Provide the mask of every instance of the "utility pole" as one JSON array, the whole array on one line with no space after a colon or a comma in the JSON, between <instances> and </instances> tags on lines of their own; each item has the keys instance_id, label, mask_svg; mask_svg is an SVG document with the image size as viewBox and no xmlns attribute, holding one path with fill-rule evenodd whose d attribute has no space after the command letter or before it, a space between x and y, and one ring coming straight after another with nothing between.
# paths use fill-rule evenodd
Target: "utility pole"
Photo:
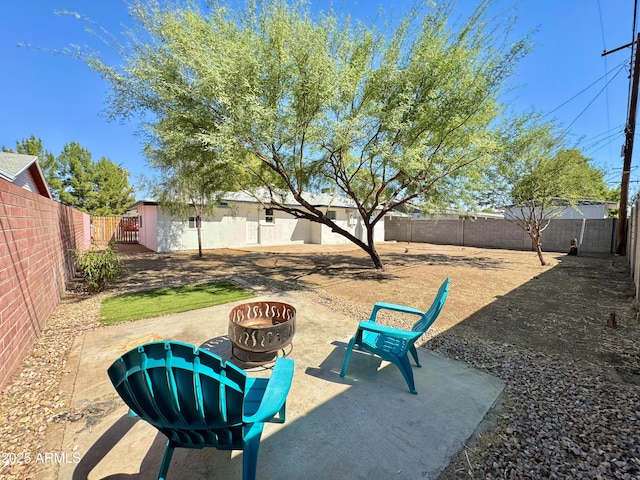
<instances>
[{"instance_id":1,"label":"utility pole","mask_svg":"<svg viewBox=\"0 0 640 480\"><path fill-rule=\"evenodd\" d=\"M634 140L636 119L636 112L638 96L638 89L640 77L640 58L638 45L640 47L640 32L637 36L636 41L613 50L603 52L602 56L612 53L626 47L636 45L635 54L632 59L633 63L633 73L628 115L627 123L625 129L625 134L624 157L621 183L618 219L616 232L615 253L619 255L626 255L627 215L630 174Z\"/></svg>"}]
</instances>

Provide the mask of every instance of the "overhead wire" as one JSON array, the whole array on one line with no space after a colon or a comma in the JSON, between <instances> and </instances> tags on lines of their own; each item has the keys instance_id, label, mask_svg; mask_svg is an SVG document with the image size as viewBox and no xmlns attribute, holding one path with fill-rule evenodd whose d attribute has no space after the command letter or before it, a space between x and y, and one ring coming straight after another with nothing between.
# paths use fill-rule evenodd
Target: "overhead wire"
<instances>
[{"instance_id":1,"label":"overhead wire","mask_svg":"<svg viewBox=\"0 0 640 480\"><path fill-rule=\"evenodd\" d=\"M607 87L617 76L622 70L626 63L625 61L620 67L613 77L609 80L607 82L604 86L579 114L575 117L573 121L563 130L562 134L565 134L570 128L585 112L602 93Z\"/></svg>"},{"instance_id":2,"label":"overhead wire","mask_svg":"<svg viewBox=\"0 0 640 480\"><path fill-rule=\"evenodd\" d=\"M567 100L552 110L546 113L543 118L548 116L560 109L562 107L574 100L583 93L599 82L604 78L605 78L612 72L617 69L616 76L620 69L627 65L627 60L623 60L620 64L608 71L603 75L597 79Z\"/></svg>"},{"instance_id":3,"label":"overhead wire","mask_svg":"<svg viewBox=\"0 0 640 480\"><path fill-rule=\"evenodd\" d=\"M603 49L603 51L606 51L606 43L603 18L600 0L597 0L599 19ZM610 116L609 103L610 105L609 97L609 93L608 88L605 92L605 102L606 116L607 128L610 129ZM606 72L608 68L607 56L604 56L604 68ZM612 153L609 148L609 157L612 158ZM607 74L605 72L605 77Z\"/></svg>"},{"instance_id":4,"label":"overhead wire","mask_svg":"<svg viewBox=\"0 0 640 480\"><path fill-rule=\"evenodd\" d=\"M611 138L616 136L623 132L625 124L620 124L620 125L599 134L593 136L583 141L584 146L585 149L589 149L599 145L604 142L605 142Z\"/></svg>"},{"instance_id":5,"label":"overhead wire","mask_svg":"<svg viewBox=\"0 0 640 480\"><path fill-rule=\"evenodd\" d=\"M622 130L613 134L609 137L598 142L590 145L583 148L584 153L590 155L595 153L610 145L614 142L619 142L620 136L623 133Z\"/></svg>"}]
</instances>

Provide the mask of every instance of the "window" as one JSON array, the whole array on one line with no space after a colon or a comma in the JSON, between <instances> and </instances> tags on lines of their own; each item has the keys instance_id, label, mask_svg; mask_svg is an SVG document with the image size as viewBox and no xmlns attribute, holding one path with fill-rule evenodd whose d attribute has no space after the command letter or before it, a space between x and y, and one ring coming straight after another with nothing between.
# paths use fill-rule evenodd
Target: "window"
<instances>
[{"instance_id":1,"label":"window","mask_svg":"<svg viewBox=\"0 0 640 480\"><path fill-rule=\"evenodd\" d=\"M195 229L199 226L201 226L201 221L199 221L198 217L189 217L188 224L188 228L191 229Z\"/></svg>"},{"instance_id":2,"label":"window","mask_svg":"<svg viewBox=\"0 0 640 480\"><path fill-rule=\"evenodd\" d=\"M326 213L327 218L331 220L336 220L336 211L334 210L328 210Z\"/></svg>"},{"instance_id":3,"label":"window","mask_svg":"<svg viewBox=\"0 0 640 480\"><path fill-rule=\"evenodd\" d=\"M265 209L265 222L268 223L274 223L274 216L273 209L269 208Z\"/></svg>"}]
</instances>

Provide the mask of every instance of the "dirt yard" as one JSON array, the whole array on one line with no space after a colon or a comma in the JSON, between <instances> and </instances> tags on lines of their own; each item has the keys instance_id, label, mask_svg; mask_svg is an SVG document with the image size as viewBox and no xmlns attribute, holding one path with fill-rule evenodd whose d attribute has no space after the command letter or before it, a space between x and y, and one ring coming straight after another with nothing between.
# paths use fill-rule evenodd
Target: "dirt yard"
<instances>
[{"instance_id":1,"label":"dirt yard","mask_svg":"<svg viewBox=\"0 0 640 480\"><path fill-rule=\"evenodd\" d=\"M378 247L386 267L385 272L376 272L366 254L351 245L264 247L241 250L214 250L205 252L202 258L192 254L139 254L132 247L122 246L130 273L120 284L121 288L188 283L226 277L245 285L260 286L270 291L294 289L308 292L321 300L334 302L351 314L365 316L376 301L387 301L426 309L441 282L447 277L451 278L450 294L443 312L430 332L430 338L445 331L470 340L483 340L509 344L539 353L602 365L640 367L640 330L638 326L638 312L633 303L634 288L626 264L626 256L574 257L562 254L546 253L547 266L540 265L535 253L426 244L384 243ZM617 329L607 328L607 324L614 313Z\"/></svg>"},{"instance_id":2,"label":"dirt yard","mask_svg":"<svg viewBox=\"0 0 640 480\"><path fill-rule=\"evenodd\" d=\"M444 311L424 339L427 347L499 377L507 384L500 404L443 475L440 480L479 478L601 478L640 479L640 328L634 290L624 256L572 257L562 254L546 254L549 265L541 267L535 253L423 244L387 243L378 246L387 270L377 273L367 255L351 245L331 246L304 245L281 247L206 251L201 259L192 253L156 254L135 246L120 246L129 271L110 291L91 298L71 292L57 308L31 354L0 395L0 452L24 448L55 451L62 424L89 418L97 413L73 410L63 374L75 337L98 326L100 298L123 291L212 281L226 279L264 293L294 290L355 319L365 319L376 301L400 303L423 309L429 306L439 285L448 276L452 281ZM31 465L5 469L0 464L0 479L49 479ZM383 320L398 325L403 320L391 317Z\"/></svg>"}]
</instances>

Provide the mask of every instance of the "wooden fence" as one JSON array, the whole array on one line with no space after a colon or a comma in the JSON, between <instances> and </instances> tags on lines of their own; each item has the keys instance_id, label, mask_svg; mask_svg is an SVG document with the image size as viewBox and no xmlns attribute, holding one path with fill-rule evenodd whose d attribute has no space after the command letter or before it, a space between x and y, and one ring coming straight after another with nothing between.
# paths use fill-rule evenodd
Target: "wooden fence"
<instances>
[{"instance_id":1,"label":"wooden fence","mask_svg":"<svg viewBox=\"0 0 640 480\"><path fill-rule=\"evenodd\" d=\"M139 235L139 231L138 218L130 216L108 216L104 217L92 216L91 218L92 238L94 243L107 243L112 241L118 243L138 243Z\"/></svg>"}]
</instances>

